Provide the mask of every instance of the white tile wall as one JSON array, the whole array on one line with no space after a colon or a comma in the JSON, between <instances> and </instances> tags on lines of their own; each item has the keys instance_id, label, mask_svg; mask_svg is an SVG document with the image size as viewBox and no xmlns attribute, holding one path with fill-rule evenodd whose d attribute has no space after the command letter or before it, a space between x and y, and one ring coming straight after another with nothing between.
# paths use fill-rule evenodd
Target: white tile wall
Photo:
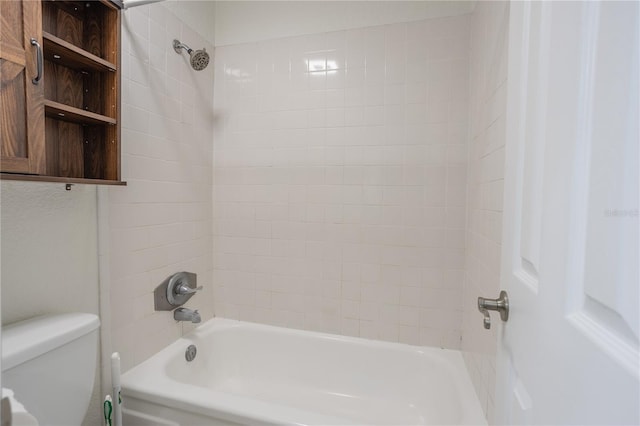
<instances>
[{"instance_id":1,"label":"white tile wall","mask_svg":"<svg viewBox=\"0 0 640 426\"><path fill-rule=\"evenodd\" d=\"M494 324L490 331L482 327L482 317L475 306L477 296L497 297L500 289L500 261L502 218L502 200L504 161L508 30L509 12L508 2L478 2L471 19L470 106L470 142L468 154L467 235L466 270L463 297L462 347L466 363L478 395L490 423L494 423L493 413L495 389L495 364L498 324Z\"/></svg>"},{"instance_id":2,"label":"white tile wall","mask_svg":"<svg viewBox=\"0 0 640 426\"><path fill-rule=\"evenodd\" d=\"M212 228L213 82L213 65L198 73L190 68L187 54L177 55L170 44L175 37L197 50L205 46L213 55L213 46L172 14L163 3L127 9L123 14L122 43L122 174L128 186L109 188L101 214L107 217L103 238L108 239L108 243L102 242L101 260L109 271L101 277L108 282L101 284L109 289L111 350L120 352L124 371L147 358L191 328L190 324L176 323L169 312L154 312L153 289L172 273L189 270L198 274L198 284L204 286L204 290L191 299L187 306L199 309L204 320L213 316L212 259Z\"/></svg>"},{"instance_id":3,"label":"white tile wall","mask_svg":"<svg viewBox=\"0 0 640 426\"><path fill-rule=\"evenodd\" d=\"M465 236L469 16L460 16L218 47L215 64L214 238L215 315L279 325L416 344L459 348Z\"/></svg>"}]
</instances>

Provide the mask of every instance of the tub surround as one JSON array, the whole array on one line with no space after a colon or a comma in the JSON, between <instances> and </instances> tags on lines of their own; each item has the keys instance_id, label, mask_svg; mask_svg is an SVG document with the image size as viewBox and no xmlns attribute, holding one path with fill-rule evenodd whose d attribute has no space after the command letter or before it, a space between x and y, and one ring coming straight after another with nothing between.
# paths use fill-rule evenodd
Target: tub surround
<instances>
[{"instance_id":1,"label":"tub surround","mask_svg":"<svg viewBox=\"0 0 640 426\"><path fill-rule=\"evenodd\" d=\"M470 82L470 139L469 148L466 237L464 293L461 302L463 311L462 334L462 350L474 385L490 423L493 423L495 376L497 337L503 324L494 318L491 330L485 330L482 325L482 317L478 312L475 301L479 295L497 295L500 291L500 261L502 230L502 197L503 193L508 31L509 25L509 6L507 2L478 2L471 19Z\"/></svg>"},{"instance_id":2,"label":"tub surround","mask_svg":"<svg viewBox=\"0 0 640 426\"><path fill-rule=\"evenodd\" d=\"M103 341L103 359L107 360L112 351L121 353L123 372L144 360L194 327L191 323L177 323L170 312L154 312L153 290L168 277L179 271L195 272L204 289L188 302L187 307L199 309L204 320L213 317L211 254L212 179L213 113L213 65L196 73L189 64L187 55L176 54L172 46L173 39L179 39L190 45L213 52L213 45L193 29L199 25L186 23L170 11L178 8L175 1L126 9L122 21L122 103L123 176L128 182L127 188L109 188L100 192L101 240L101 285L104 289L105 313L109 318L109 334ZM183 17L207 14L209 10L208 2L179 2Z\"/></svg>"},{"instance_id":3,"label":"tub surround","mask_svg":"<svg viewBox=\"0 0 640 426\"><path fill-rule=\"evenodd\" d=\"M220 119L215 129L214 166L214 307L219 316L283 326L420 345L459 348L465 236L469 15L465 15L217 47L214 107Z\"/></svg>"}]
</instances>

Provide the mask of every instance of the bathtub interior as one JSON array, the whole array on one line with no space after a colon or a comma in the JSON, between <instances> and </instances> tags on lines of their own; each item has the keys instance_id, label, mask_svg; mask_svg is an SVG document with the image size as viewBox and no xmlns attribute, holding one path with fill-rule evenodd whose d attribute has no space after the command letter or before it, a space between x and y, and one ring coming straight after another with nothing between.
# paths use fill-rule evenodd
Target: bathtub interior
<instances>
[{"instance_id":1,"label":"bathtub interior","mask_svg":"<svg viewBox=\"0 0 640 426\"><path fill-rule=\"evenodd\" d=\"M254 324L216 318L202 325L186 336L123 375L123 392L142 406L172 407L214 419L222 418L243 424L392 424L415 425L444 424L480 424L484 422L482 411L473 391L459 352L435 348L424 348ZM198 354L192 362L185 361L185 349L192 344L197 346Z\"/></svg>"},{"instance_id":2,"label":"bathtub interior","mask_svg":"<svg viewBox=\"0 0 640 426\"><path fill-rule=\"evenodd\" d=\"M460 421L460 399L449 363L424 351L395 348L364 341L357 345L345 339L324 335L313 335L296 332L267 333L254 328L231 327L215 331L214 337L197 331L189 338L198 348L198 355L192 363L184 362L184 357L179 353L166 363L166 375L175 381L207 389L325 414L366 424L454 424Z\"/></svg>"}]
</instances>

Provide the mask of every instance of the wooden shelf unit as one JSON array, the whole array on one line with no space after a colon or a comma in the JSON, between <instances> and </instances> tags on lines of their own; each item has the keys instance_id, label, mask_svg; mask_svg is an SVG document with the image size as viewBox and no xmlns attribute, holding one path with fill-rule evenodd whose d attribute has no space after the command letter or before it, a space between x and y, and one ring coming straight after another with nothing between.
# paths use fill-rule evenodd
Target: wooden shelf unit
<instances>
[{"instance_id":1,"label":"wooden shelf unit","mask_svg":"<svg viewBox=\"0 0 640 426\"><path fill-rule=\"evenodd\" d=\"M122 184L120 169L120 3L108 0L88 1L46 0L21 0L11 4L13 8L23 8L24 50L25 59L23 85L28 89L23 97L33 110L32 116L18 120L18 125L5 129L8 121L1 122L2 166L0 170L4 179L74 183ZM39 83L32 83L30 72L36 70L35 48L29 41L30 36L41 44L43 53L42 78ZM13 141L19 133L21 125L27 128L35 141L27 148ZM3 78L2 100L15 95L15 88L21 84L12 83L11 92L4 88L8 85ZM24 114L22 104L17 101L10 114ZM2 18L16 16L20 15L2 6ZM26 124L30 122L39 123L32 131Z\"/></svg>"},{"instance_id":2,"label":"wooden shelf unit","mask_svg":"<svg viewBox=\"0 0 640 426\"><path fill-rule=\"evenodd\" d=\"M128 183L122 181L99 179L77 178L71 178L48 176L7 173L0 173L1 180L14 180L40 182L56 183L73 184L86 184L109 185L124 186Z\"/></svg>"}]
</instances>

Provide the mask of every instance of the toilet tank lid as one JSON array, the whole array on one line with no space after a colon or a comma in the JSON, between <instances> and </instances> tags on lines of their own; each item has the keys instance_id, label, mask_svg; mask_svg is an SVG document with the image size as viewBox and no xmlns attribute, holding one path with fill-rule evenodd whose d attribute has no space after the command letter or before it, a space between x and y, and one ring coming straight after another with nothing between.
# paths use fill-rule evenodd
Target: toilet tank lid
<instances>
[{"instance_id":1,"label":"toilet tank lid","mask_svg":"<svg viewBox=\"0 0 640 426\"><path fill-rule=\"evenodd\" d=\"M83 336L97 329L101 323L97 315L84 313L67 313L69 314L50 315L40 316L15 323L2 328L2 371L5 371Z\"/></svg>"}]
</instances>

